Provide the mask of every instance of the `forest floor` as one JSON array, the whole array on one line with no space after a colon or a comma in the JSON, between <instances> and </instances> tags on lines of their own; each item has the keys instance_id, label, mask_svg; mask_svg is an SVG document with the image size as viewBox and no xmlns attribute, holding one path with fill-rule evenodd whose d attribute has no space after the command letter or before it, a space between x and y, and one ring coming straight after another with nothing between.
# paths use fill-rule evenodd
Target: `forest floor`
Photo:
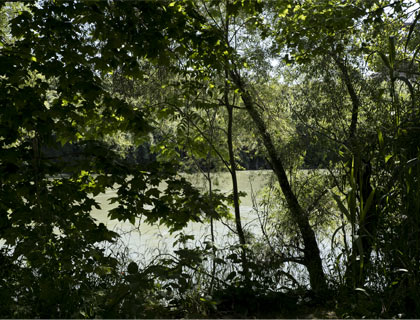
<instances>
[{"instance_id":1,"label":"forest floor","mask_svg":"<svg viewBox=\"0 0 420 320\"><path fill-rule=\"evenodd\" d=\"M339 318L336 312L336 303L334 299L330 297L323 300L316 299L312 299L307 296L283 293L274 293L257 297L251 294L247 294L243 291L237 292L225 292L226 295L222 296L213 315L209 313L209 318L236 319L335 319Z\"/></svg>"},{"instance_id":2,"label":"forest floor","mask_svg":"<svg viewBox=\"0 0 420 320\"><path fill-rule=\"evenodd\" d=\"M272 312L264 313L264 312L256 314L248 315L234 313L230 314L226 314L221 317L223 319L246 319L244 318L252 319L337 319L338 317L335 311L324 307L316 307L312 308L304 307L300 307L299 310L283 312Z\"/></svg>"}]
</instances>

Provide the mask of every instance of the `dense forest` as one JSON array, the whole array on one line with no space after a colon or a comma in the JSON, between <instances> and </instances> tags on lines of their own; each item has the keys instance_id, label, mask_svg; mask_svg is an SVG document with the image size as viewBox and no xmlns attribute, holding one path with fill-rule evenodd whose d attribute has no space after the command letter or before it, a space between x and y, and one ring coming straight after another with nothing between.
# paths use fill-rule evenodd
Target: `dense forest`
<instances>
[{"instance_id":1,"label":"dense forest","mask_svg":"<svg viewBox=\"0 0 420 320\"><path fill-rule=\"evenodd\" d=\"M251 0L67 1L41 0L29 2L0 2L0 318L280 318L317 317L420 318L420 282L420 8L415 0ZM149 261L134 258L123 248L115 250L121 235L93 218L92 210L106 210L98 197L113 189L115 195L109 200L115 205L106 212L110 220L166 226L177 238L172 254L159 254ZM258 233L244 228L241 198L245 195L238 185L238 172L247 169L270 169L275 181L266 187L254 214L265 221ZM222 247L214 239L214 224L222 222L230 227L236 242ZM183 231L189 223L210 225L210 240L197 245L194 236ZM218 172L228 172L233 188L228 194L216 189L214 178ZM192 174L203 176L207 188L199 188L189 178Z\"/></svg>"}]
</instances>

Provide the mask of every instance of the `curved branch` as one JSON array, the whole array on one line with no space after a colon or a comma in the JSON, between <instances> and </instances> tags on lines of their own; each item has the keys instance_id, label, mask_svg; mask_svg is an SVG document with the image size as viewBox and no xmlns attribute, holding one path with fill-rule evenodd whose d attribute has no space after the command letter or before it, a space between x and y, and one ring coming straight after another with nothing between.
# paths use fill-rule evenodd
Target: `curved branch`
<instances>
[{"instance_id":1,"label":"curved branch","mask_svg":"<svg viewBox=\"0 0 420 320\"><path fill-rule=\"evenodd\" d=\"M348 141L351 142L355 135L357 127L359 109L360 105L360 101L358 96L355 91L354 87L349 75L347 66L345 64L338 56L332 55L333 60L335 61L342 74L342 78L346 86L351 99L352 105L352 116L351 123L349 128Z\"/></svg>"}]
</instances>

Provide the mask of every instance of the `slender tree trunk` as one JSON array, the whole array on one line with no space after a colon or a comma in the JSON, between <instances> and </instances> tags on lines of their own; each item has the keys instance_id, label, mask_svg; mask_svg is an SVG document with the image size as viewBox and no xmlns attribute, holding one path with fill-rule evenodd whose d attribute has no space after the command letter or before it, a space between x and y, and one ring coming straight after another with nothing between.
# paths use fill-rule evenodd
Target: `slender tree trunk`
<instances>
[{"instance_id":1,"label":"slender tree trunk","mask_svg":"<svg viewBox=\"0 0 420 320\"><path fill-rule=\"evenodd\" d=\"M236 229L238 234L239 240L241 247L241 256L243 272L246 282L249 278L248 266L246 254L246 241L245 236L242 225L241 220L239 197L237 178L236 171L236 166L233 145L233 106L229 105L228 88L228 84L225 80L224 97L224 102L228 112L228 120L227 137L229 157L230 171L233 189L233 198L235 217ZM228 74L227 69L225 73L227 79Z\"/></svg>"},{"instance_id":2,"label":"slender tree trunk","mask_svg":"<svg viewBox=\"0 0 420 320\"><path fill-rule=\"evenodd\" d=\"M240 210L239 197L237 178L236 171L236 166L234 157L232 136L233 108L230 106L228 106L228 146L230 167L230 171L233 189L233 198L235 217L236 228L238 235L241 247L241 257L244 275L245 275L245 279L248 279L248 270L246 252L246 241L243 229L242 227Z\"/></svg>"},{"instance_id":3,"label":"slender tree trunk","mask_svg":"<svg viewBox=\"0 0 420 320\"><path fill-rule=\"evenodd\" d=\"M235 84L240 91L243 102L247 111L253 120L261 137L270 159L274 171L276 175L283 193L286 199L288 206L293 218L297 224L303 240L304 246L304 264L308 271L310 279L310 284L313 290L319 294L326 291L327 287L325 276L322 266L322 262L318 246L314 232L309 222L309 218L307 214L300 205L290 185L281 159L274 145L271 137L268 132L264 122L260 115L252 98L245 86L239 74L231 71L230 76Z\"/></svg>"},{"instance_id":4,"label":"slender tree trunk","mask_svg":"<svg viewBox=\"0 0 420 320\"><path fill-rule=\"evenodd\" d=\"M236 227L241 247L241 258L244 277L246 282L248 283L249 277L249 273L246 252L246 241L241 221L238 186L236 172L236 166L233 145L233 106L230 105L229 100L229 86L228 82L229 74L229 65L227 57L225 59L225 66L224 73L225 77L224 84L224 103L228 112L228 130L227 134L229 158L230 172L232 181L233 193L233 200L234 206ZM229 21L230 17L226 10L224 21L224 40L226 45L230 47L229 40ZM226 0L225 4L227 9L229 0Z\"/></svg>"},{"instance_id":5,"label":"slender tree trunk","mask_svg":"<svg viewBox=\"0 0 420 320\"><path fill-rule=\"evenodd\" d=\"M344 63L339 57L333 56L333 58L336 63L342 74L342 78L346 86L348 92L350 96L352 103L352 117L348 135L348 143L352 144L356 132L358 119L359 109L360 105L360 101L358 97L351 81L347 66Z\"/></svg>"},{"instance_id":6,"label":"slender tree trunk","mask_svg":"<svg viewBox=\"0 0 420 320\"><path fill-rule=\"evenodd\" d=\"M215 259L216 259L215 239L214 228L214 221L213 217L210 217L210 226L211 236L213 257L211 275L211 279L209 291L209 294L213 294L214 282L215 281L216 265ZM206 173L206 178L208 182L209 194L210 200L212 204L213 201L212 182L211 178L210 165L208 160L208 170ZM209 152L207 157L208 159L211 157L210 152Z\"/></svg>"}]
</instances>

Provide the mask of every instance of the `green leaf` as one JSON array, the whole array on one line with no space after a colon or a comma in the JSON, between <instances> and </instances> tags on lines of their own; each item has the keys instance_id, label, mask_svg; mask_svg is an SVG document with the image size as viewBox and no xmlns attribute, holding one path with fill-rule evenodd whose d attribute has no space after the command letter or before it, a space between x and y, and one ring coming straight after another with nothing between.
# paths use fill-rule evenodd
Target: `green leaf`
<instances>
[{"instance_id":1,"label":"green leaf","mask_svg":"<svg viewBox=\"0 0 420 320\"><path fill-rule=\"evenodd\" d=\"M384 141L382 132L379 130L378 133L378 137L379 145L382 149L384 145Z\"/></svg>"},{"instance_id":2,"label":"green leaf","mask_svg":"<svg viewBox=\"0 0 420 320\"><path fill-rule=\"evenodd\" d=\"M394 68L396 57L395 39L395 38L396 37L392 36L390 37L389 38L389 63L392 69Z\"/></svg>"},{"instance_id":3,"label":"green leaf","mask_svg":"<svg viewBox=\"0 0 420 320\"><path fill-rule=\"evenodd\" d=\"M373 199L375 195L375 190L377 189L373 189L368 198L365 205L364 206L361 213L360 220L360 224L363 224L364 221L367 213L369 210L372 204Z\"/></svg>"},{"instance_id":4,"label":"green leaf","mask_svg":"<svg viewBox=\"0 0 420 320\"><path fill-rule=\"evenodd\" d=\"M351 221L351 217L349 212L345 206L344 205L340 197L337 195L333 193L332 194L332 195L338 206L340 210L346 217L349 221Z\"/></svg>"},{"instance_id":5,"label":"green leaf","mask_svg":"<svg viewBox=\"0 0 420 320\"><path fill-rule=\"evenodd\" d=\"M406 51L407 49L408 44L411 38L412 32L413 34L414 29L417 25L418 20L420 19L420 13L418 12L417 11L415 18L411 23L407 37L404 50Z\"/></svg>"}]
</instances>

